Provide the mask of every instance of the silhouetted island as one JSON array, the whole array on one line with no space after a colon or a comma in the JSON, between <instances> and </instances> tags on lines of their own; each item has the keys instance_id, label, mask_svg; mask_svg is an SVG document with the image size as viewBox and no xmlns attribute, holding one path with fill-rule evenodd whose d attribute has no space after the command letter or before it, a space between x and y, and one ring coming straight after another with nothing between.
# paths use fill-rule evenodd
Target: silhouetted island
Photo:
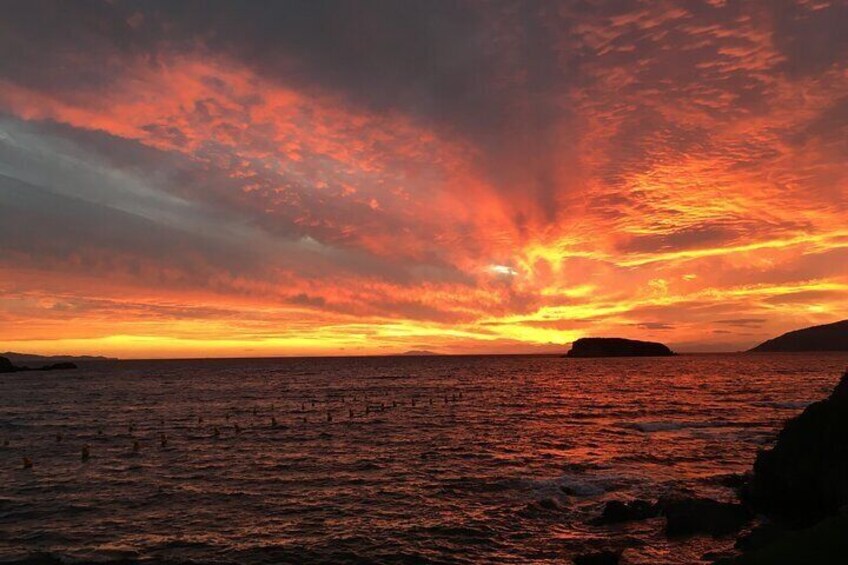
<instances>
[{"instance_id":1,"label":"silhouetted island","mask_svg":"<svg viewBox=\"0 0 848 565\"><path fill-rule=\"evenodd\" d=\"M776 338L766 341L750 350L752 352L794 352L817 351L848 351L848 319L834 323L810 327L788 332Z\"/></svg>"},{"instance_id":2,"label":"silhouetted island","mask_svg":"<svg viewBox=\"0 0 848 565\"><path fill-rule=\"evenodd\" d=\"M675 354L665 345L660 343L619 338L581 338L573 342L571 350L567 353L565 357L620 357L643 356L671 356Z\"/></svg>"},{"instance_id":3,"label":"silhouetted island","mask_svg":"<svg viewBox=\"0 0 848 565\"><path fill-rule=\"evenodd\" d=\"M5 357L0 357L0 373L8 373L26 371L42 371L59 370L78 369L77 365L71 362L61 362L33 368L26 366L22 366L14 365L11 360Z\"/></svg>"},{"instance_id":4,"label":"silhouetted island","mask_svg":"<svg viewBox=\"0 0 848 565\"><path fill-rule=\"evenodd\" d=\"M442 354L435 352L428 350L410 350L400 354L406 356L437 356Z\"/></svg>"}]
</instances>

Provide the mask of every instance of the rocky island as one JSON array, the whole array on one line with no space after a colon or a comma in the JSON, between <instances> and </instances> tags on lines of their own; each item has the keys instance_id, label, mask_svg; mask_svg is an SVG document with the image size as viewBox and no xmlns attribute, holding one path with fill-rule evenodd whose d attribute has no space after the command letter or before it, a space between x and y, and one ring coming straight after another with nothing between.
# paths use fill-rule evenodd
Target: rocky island
<instances>
[{"instance_id":1,"label":"rocky island","mask_svg":"<svg viewBox=\"0 0 848 565\"><path fill-rule=\"evenodd\" d=\"M848 319L834 323L810 327L788 332L778 337L768 340L753 348L749 352L798 352L821 351L848 351Z\"/></svg>"},{"instance_id":2,"label":"rocky island","mask_svg":"<svg viewBox=\"0 0 848 565\"><path fill-rule=\"evenodd\" d=\"M571 350L567 353L565 357L625 357L648 356L670 356L675 355L667 346L661 343L619 338L581 338L573 342Z\"/></svg>"}]
</instances>

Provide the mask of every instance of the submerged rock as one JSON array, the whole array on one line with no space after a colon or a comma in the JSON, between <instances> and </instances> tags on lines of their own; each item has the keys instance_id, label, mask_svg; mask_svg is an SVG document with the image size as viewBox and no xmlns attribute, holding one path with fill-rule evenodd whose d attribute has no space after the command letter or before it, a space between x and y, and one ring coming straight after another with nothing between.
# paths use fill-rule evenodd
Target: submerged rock
<instances>
[{"instance_id":1,"label":"submerged rock","mask_svg":"<svg viewBox=\"0 0 848 565\"><path fill-rule=\"evenodd\" d=\"M670 356L675 355L668 347L660 343L618 338L580 338L573 343L571 349L565 357L619 357L642 356Z\"/></svg>"},{"instance_id":2,"label":"submerged rock","mask_svg":"<svg viewBox=\"0 0 848 565\"><path fill-rule=\"evenodd\" d=\"M811 524L837 511L848 503L848 371L827 399L811 404L799 415L786 423L773 448L762 452L757 456L751 481L743 494L757 511L774 515L790 524L801 525Z\"/></svg>"},{"instance_id":3,"label":"submerged rock","mask_svg":"<svg viewBox=\"0 0 848 565\"><path fill-rule=\"evenodd\" d=\"M574 558L574 565L616 565L619 563L622 552L621 550L605 550L603 551L580 555Z\"/></svg>"},{"instance_id":4,"label":"submerged rock","mask_svg":"<svg viewBox=\"0 0 848 565\"><path fill-rule=\"evenodd\" d=\"M660 516L666 519L665 533L670 537L682 537L699 534L708 534L716 537L737 532L752 518L752 514L741 504L716 501L708 498L697 497L685 492L662 498L656 502L641 500L634 500L629 502L615 501L607 502L600 516L592 521L592 525L611 525L654 518Z\"/></svg>"},{"instance_id":5,"label":"submerged rock","mask_svg":"<svg viewBox=\"0 0 848 565\"><path fill-rule=\"evenodd\" d=\"M592 522L596 525L609 525L652 518L659 515L660 510L657 504L644 500L636 500L625 502L614 500L606 503L601 515Z\"/></svg>"}]
</instances>

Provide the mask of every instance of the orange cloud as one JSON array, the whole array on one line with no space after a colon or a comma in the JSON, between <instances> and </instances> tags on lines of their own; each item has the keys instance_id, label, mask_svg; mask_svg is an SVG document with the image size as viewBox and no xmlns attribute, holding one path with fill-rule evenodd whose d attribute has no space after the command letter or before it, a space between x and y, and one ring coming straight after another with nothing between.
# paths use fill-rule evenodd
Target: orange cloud
<instances>
[{"instance_id":1,"label":"orange cloud","mask_svg":"<svg viewBox=\"0 0 848 565\"><path fill-rule=\"evenodd\" d=\"M0 341L6 348L56 352L79 350L132 356L384 352L425 347L457 352L555 348L587 333L644 336L680 343L716 344L742 347L795 326L848 317L848 230L848 170L845 141L847 75L844 60L801 72L778 30L785 27L767 7L754 2L734 12L719 4L701 9L662 4L585 15L551 7L542 15L549 45L494 12L483 18L485 45L499 57L482 106L502 109L505 115L485 115L478 132L466 122L434 119L425 103L368 105L341 86L290 79L207 44L163 44L154 57L126 57L118 75L93 87L48 88L0 75L2 196L9 203L0 262ZM764 320L755 326L722 324L728 319ZM138 17L133 30L151 24Z\"/></svg>"}]
</instances>

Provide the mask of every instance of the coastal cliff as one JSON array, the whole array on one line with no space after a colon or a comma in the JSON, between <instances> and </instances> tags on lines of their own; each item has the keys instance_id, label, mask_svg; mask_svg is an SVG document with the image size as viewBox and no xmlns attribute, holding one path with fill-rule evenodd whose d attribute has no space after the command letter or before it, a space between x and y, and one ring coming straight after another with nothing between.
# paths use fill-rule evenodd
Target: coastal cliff
<instances>
[{"instance_id":1,"label":"coastal cliff","mask_svg":"<svg viewBox=\"0 0 848 565\"><path fill-rule=\"evenodd\" d=\"M620 338L580 338L573 343L571 349L565 357L623 357L646 356L671 356L675 354L665 345L660 343Z\"/></svg>"}]
</instances>

